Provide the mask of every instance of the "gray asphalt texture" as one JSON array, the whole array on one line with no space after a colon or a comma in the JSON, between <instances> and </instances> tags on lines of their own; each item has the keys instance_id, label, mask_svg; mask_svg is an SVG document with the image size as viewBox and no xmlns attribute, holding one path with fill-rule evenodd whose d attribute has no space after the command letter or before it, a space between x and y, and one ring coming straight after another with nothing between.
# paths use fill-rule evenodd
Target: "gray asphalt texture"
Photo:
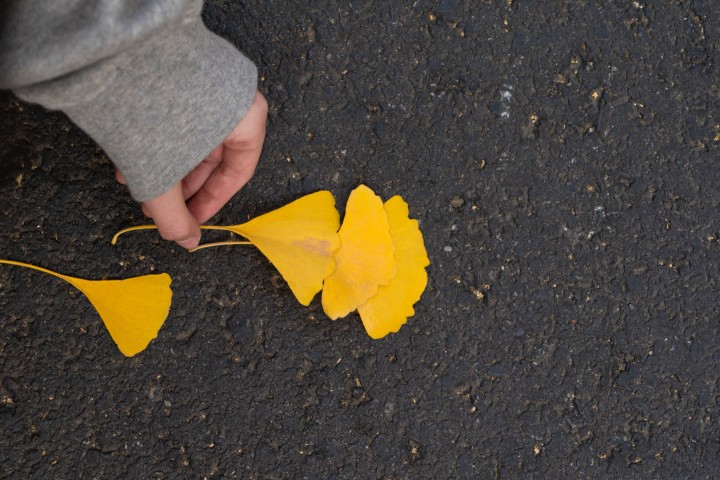
<instances>
[{"instance_id":1,"label":"gray asphalt texture","mask_svg":"<svg viewBox=\"0 0 720 480\"><path fill-rule=\"evenodd\" d=\"M341 209L351 189L364 182L386 199L400 193L420 222L431 261L428 287L408 324L398 333L373 342L355 315L332 323L316 301L308 308L300 306L273 267L253 248L237 247L188 254L151 233L130 234L113 247L109 241L116 229L145 222L137 206L113 179L113 167L95 144L61 114L23 103L5 91L0 98L0 205L0 255L86 278L120 278L165 270L173 277L174 301L167 323L146 351L128 360L118 352L92 307L77 290L52 277L9 266L0 267L0 478L492 479L605 478L629 479L720 478L720 272L718 211L720 206L720 3L713 1L489 1L321 2L208 2L205 22L256 60L270 108L266 146L256 177L212 222L237 224L321 188L333 191Z\"/></svg>"}]
</instances>

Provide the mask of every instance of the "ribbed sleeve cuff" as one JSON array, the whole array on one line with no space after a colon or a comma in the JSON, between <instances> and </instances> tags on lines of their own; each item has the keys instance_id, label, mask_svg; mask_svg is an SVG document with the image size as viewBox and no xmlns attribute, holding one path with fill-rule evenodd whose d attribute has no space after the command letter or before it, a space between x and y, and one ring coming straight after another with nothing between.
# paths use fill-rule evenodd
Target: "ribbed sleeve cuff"
<instances>
[{"instance_id":1,"label":"ribbed sleeve cuff","mask_svg":"<svg viewBox=\"0 0 720 480\"><path fill-rule=\"evenodd\" d=\"M113 71L103 79L103 85L88 89L92 94L86 99L77 100L77 85L73 85L73 101L60 108L101 146L124 176L132 196L141 203L159 196L180 180L221 143L247 111L254 97L257 86L257 70L253 63L228 42L208 30L200 18L196 18L156 34L121 54L114 65L102 67Z\"/></svg>"}]
</instances>

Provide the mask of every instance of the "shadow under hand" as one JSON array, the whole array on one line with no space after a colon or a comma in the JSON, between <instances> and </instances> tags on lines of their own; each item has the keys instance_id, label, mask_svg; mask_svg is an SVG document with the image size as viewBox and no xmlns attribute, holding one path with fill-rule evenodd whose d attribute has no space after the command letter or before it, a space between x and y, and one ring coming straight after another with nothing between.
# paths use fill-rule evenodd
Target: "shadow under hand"
<instances>
[{"instance_id":1,"label":"shadow under hand","mask_svg":"<svg viewBox=\"0 0 720 480\"><path fill-rule=\"evenodd\" d=\"M35 107L24 103L9 91L0 90L0 186L16 181L23 169L29 166L36 166L40 158L40 154L33 144L33 132L36 127L36 116Z\"/></svg>"}]
</instances>

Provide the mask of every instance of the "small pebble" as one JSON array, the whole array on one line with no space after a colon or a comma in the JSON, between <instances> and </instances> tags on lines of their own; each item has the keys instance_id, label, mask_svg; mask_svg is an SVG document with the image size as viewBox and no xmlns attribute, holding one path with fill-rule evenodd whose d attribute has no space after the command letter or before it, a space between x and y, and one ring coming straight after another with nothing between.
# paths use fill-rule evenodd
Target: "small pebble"
<instances>
[{"instance_id":1,"label":"small pebble","mask_svg":"<svg viewBox=\"0 0 720 480\"><path fill-rule=\"evenodd\" d=\"M463 206L465 202L464 199L458 196L456 196L452 198L450 202L450 206L454 208L458 208Z\"/></svg>"}]
</instances>

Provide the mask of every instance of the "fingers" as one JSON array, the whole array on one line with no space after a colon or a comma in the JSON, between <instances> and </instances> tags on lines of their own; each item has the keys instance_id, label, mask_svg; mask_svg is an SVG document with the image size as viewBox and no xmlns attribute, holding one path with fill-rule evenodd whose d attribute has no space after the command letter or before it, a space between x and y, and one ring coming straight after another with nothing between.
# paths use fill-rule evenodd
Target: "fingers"
<instances>
[{"instance_id":1,"label":"fingers","mask_svg":"<svg viewBox=\"0 0 720 480\"><path fill-rule=\"evenodd\" d=\"M234 165L224 162L214 171L207 181L188 203L188 208L201 223L205 222L217 213L250 179L254 173L256 162L249 161L245 162L241 159L239 164Z\"/></svg>"},{"instance_id":2,"label":"fingers","mask_svg":"<svg viewBox=\"0 0 720 480\"><path fill-rule=\"evenodd\" d=\"M183 195L186 200L190 198L202 187L213 172L222 161L224 147L221 145L214 150L184 178L182 182L183 190Z\"/></svg>"},{"instance_id":3,"label":"fingers","mask_svg":"<svg viewBox=\"0 0 720 480\"><path fill-rule=\"evenodd\" d=\"M121 185L125 185L127 184L126 180L120 170L115 169L115 177L119 184L120 183Z\"/></svg>"},{"instance_id":4,"label":"fingers","mask_svg":"<svg viewBox=\"0 0 720 480\"><path fill-rule=\"evenodd\" d=\"M268 108L266 99L257 91L252 105L240 122L224 141L222 147L222 159L220 163L210 174L188 203L188 208L199 222L203 223L214 215L250 180L254 173L260 156L265 135L265 126Z\"/></svg>"},{"instance_id":5,"label":"fingers","mask_svg":"<svg viewBox=\"0 0 720 480\"><path fill-rule=\"evenodd\" d=\"M182 184L178 183L167 192L156 198L142 204L144 213L153 219L162 237L167 240L174 241L179 245L187 249L197 246L200 240L200 232L198 220L189 211L183 197Z\"/></svg>"}]
</instances>

